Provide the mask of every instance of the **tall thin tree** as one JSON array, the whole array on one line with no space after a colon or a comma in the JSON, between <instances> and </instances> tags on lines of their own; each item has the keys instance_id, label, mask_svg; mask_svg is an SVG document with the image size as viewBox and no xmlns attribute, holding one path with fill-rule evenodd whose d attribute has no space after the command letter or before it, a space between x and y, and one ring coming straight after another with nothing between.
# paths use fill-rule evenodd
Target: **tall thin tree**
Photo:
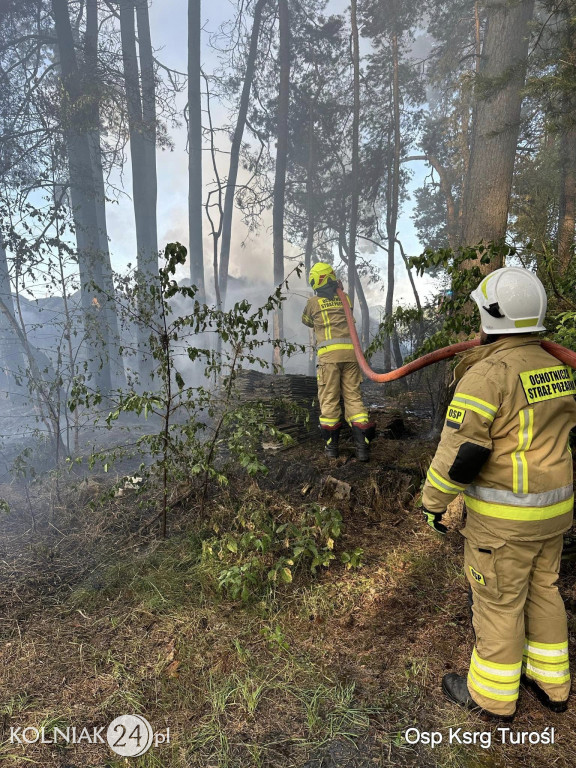
<instances>
[{"instance_id":1,"label":"tall thin tree","mask_svg":"<svg viewBox=\"0 0 576 768\"><path fill-rule=\"evenodd\" d=\"M203 251L203 225L202 153L202 109L201 86L201 0L189 0L188 5L188 136L189 158L189 256L191 281L198 289L196 297L200 303L205 303L206 299Z\"/></svg>"},{"instance_id":2,"label":"tall thin tree","mask_svg":"<svg viewBox=\"0 0 576 768\"><path fill-rule=\"evenodd\" d=\"M74 44L67 0L52 0L52 10L54 18L62 83L62 98L64 129L67 147L72 207L77 240L79 269L82 288L81 296L85 328L89 344L87 348L87 361L93 384L102 394L110 392L111 382L109 359L110 338L106 312L103 308L106 294L99 233L96 194L91 157L91 148L86 127L85 102Z\"/></svg>"},{"instance_id":3,"label":"tall thin tree","mask_svg":"<svg viewBox=\"0 0 576 768\"><path fill-rule=\"evenodd\" d=\"M14 395L20 394L21 387L19 383L21 375L24 370L24 352L18 339L14 334L13 328L15 317L9 270L6 252L4 245L0 240L0 374L4 385L7 399L12 399Z\"/></svg>"},{"instance_id":4,"label":"tall thin tree","mask_svg":"<svg viewBox=\"0 0 576 768\"><path fill-rule=\"evenodd\" d=\"M357 0L351 0L352 63L353 67L353 105L352 128L352 143L351 152L352 156L351 179L351 200L348 253L348 293L352 304L354 304L356 272L356 245L358 221L359 199L359 135L360 113L360 64L359 35L357 15Z\"/></svg>"},{"instance_id":5,"label":"tall thin tree","mask_svg":"<svg viewBox=\"0 0 576 768\"><path fill-rule=\"evenodd\" d=\"M274 187L273 196L273 243L274 265L274 282L277 286L284 281L284 216L289 130L290 51L290 20L289 9L287 0L278 0L279 20L279 52L280 66L277 123L277 142ZM274 324L273 335L275 340L280 340L284 337L282 308L278 308L274 313ZM274 348L274 363L281 367L282 359L279 347Z\"/></svg>"},{"instance_id":6,"label":"tall thin tree","mask_svg":"<svg viewBox=\"0 0 576 768\"><path fill-rule=\"evenodd\" d=\"M98 13L98 0L86 0L86 26L84 44L83 90L86 95L86 108L88 120L88 138L90 146L91 160L94 182L96 211L98 227L99 249L102 261L103 285L107 298L104 304L107 322L110 332L110 352L111 382L120 388L125 382L125 375L122 357L120 350L120 339L108 238L106 211L106 196L100 139L100 96L101 84L99 74L98 47L99 22Z\"/></svg>"},{"instance_id":7,"label":"tall thin tree","mask_svg":"<svg viewBox=\"0 0 576 768\"><path fill-rule=\"evenodd\" d=\"M315 227L315 210L314 185L316 158L315 115L317 98L315 94L310 100L308 118L308 157L306 181L306 213L307 217L306 230L306 238L304 260L305 275L307 279L310 271L314 245ZM314 334L313 329L309 329L308 375L313 376L315 371Z\"/></svg>"},{"instance_id":8,"label":"tall thin tree","mask_svg":"<svg viewBox=\"0 0 576 768\"><path fill-rule=\"evenodd\" d=\"M395 281L395 250L399 209L401 143L399 68L398 35L395 30L392 36L392 58L393 62L392 83L392 112L393 116L390 158L388 165L387 204L386 223L388 252L387 261L387 290L385 304L385 317L391 317L393 310L393 305ZM391 370L391 347L394 343L396 363L401 364L397 359L401 357L398 341L386 335L384 342L384 367L386 371Z\"/></svg>"},{"instance_id":9,"label":"tall thin tree","mask_svg":"<svg viewBox=\"0 0 576 768\"><path fill-rule=\"evenodd\" d=\"M158 265L156 142L156 119L154 67L150 31L147 0L120 0L120 24L126 96L129 127L134 211L136 228L137 256L138 271L142 279L148 281L158 274ZM140 359L140 373L146 379L152 370L152 360L148 346L149 333L143 325L138 326L138 343ZM136 41L135 12L137 12L141 73L139 71ZM141 306L141 314L153 313L153 308Z\"/></svg>"},{"instance_id":10,"label":"tall thin tree","mask_svg":"<svg viewBox=\"0 0 576 768\"><path fill-rule=\"evenodd\" d=\"M231 146L229 167L225 194L220 255L219 276L221 303L225 308L230 255L233 214L242 140L248 112L257 55L263 9L268 0L257 0L254 10L253 21L239 108Z\"/></svg>"}]
</instances>

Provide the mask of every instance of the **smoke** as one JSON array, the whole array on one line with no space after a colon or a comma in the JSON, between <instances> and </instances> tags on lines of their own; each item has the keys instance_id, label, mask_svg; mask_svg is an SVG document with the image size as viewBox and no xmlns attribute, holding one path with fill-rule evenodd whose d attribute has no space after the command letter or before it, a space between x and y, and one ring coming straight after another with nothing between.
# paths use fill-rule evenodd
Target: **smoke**
<instances>
[{"instance_id":1,"label":"smoke","mask_svg":"<svg viewBox=\"0 0 576 768\"><path fill-rule=\"evenodd\" d=\"M265 211L261 218L260 227L255 231L251 231L243 221L240 213L237 209L234 214L232 230L229 274L234 278L265 287L267 297L273 289L273 255L271 230L272 224L272 211ZM162 244L177 241L188 246L188 210L181 205L173 207L166 219L169 224L166 228L159 230L159 239ZM203 231L205 284L208 296L213 302L215 293L214 284L213 251L213 239L210 233L210 228L205 221ZM299 263L300 250L285 242L286 273ZM190 277L187 264L176 273L179 280ZM163 222L159 221L160 228Z\"/></svg>"}]
</instances>

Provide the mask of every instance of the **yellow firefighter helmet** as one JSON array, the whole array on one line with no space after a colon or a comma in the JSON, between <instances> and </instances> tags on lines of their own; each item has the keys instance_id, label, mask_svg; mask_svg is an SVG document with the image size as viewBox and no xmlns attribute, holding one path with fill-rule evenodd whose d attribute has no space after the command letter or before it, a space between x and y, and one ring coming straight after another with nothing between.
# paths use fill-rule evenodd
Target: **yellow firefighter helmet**
<instances>
[{"instance_id":1,"label":"yellow firefighter helmet","mask_svg":"<svg viewBox=\"0 0 576 768\"><path fill-rule=\"evenodd\" d=\"M337 278L331 265L323 262L318 262L312 266L309 275L309 283L314 291L331 281L337 282Z\"/></svg>"}]
</instances>

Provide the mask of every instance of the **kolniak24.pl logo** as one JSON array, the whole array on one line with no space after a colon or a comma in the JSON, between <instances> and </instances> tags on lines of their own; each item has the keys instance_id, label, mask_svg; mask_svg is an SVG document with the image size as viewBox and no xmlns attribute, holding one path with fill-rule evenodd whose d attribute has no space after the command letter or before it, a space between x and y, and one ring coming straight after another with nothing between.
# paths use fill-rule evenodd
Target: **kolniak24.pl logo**
<instances>
[{"instance_id":1,"label":"kolniak24.pl logo","mask_svg":"<svg viewBox=\"0 0 576 768\"><path fill-rule=\"evenodd\" d=\"M62 728L54 727L47 731L43 728L29 727L10 727L9 743L27 745L40 743L53 745L80 744L107 744L116 754L127 757L136 757L142 755L149 750L152 745L157 746L170 743L170 729L158 732L154 732L150 723L143 717L139 715L123 715L112 721L108 727L80 728L73 726Z\"/></svg>"}]
</instances>

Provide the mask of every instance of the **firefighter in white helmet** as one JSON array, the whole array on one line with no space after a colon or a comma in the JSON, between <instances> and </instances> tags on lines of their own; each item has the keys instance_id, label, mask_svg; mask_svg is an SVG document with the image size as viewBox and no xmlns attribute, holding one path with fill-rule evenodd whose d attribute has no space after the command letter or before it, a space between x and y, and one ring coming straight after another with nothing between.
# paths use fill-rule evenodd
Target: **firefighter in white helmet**
<instances>
[{"instance_id":1,"label":"firefighter in white helmet","mask_svg":"<svg viewBox=\"0 0 576 768\"><path fill-rule=\"evenodd\" d=\"M357 459L363 461L369 461L369 445L374 436L374 425L369 422L368 412L363 403L360 388L362 378L350 336L342 303L337 294L338 281L331 265L323 262L312 265L309 276L309 282L316 295L308 300L302 316L302 323L314 329L318 359L317 370L318 392L320 411L320 428L325 441L325 453L332 458L338 458L339 435L342 424L340 397L344 400L345 419L351 424Z\"/></svg>"},{"instance_id":2,"label":"firefighter in white helmet","mask_svg":"<svg viewBox=\"0 0 576 768\"><path fill-rule=\"evenodd\" d=\"M447 530L440 520L450 501L463 492L467 513L465 528L465 573L472 589L475 642L467 677L452 673L443 677L442 690L453 702L503 718L514 716L521 680L551 711L564 712L570 689L566 612L557 585L564 533L571 527L573 516L573 482L569 432L576 424L576 386L574 371L544 351L535 335L542 331L547 305L546 293L539 279L527 269L502 268L486 276L471 296L479 307L482 329L480 346L463 354L456 368L456 392L449 406L438 449L428 471L422 501L427 523L441 534Z\"/></svg>"}]
</instances>

